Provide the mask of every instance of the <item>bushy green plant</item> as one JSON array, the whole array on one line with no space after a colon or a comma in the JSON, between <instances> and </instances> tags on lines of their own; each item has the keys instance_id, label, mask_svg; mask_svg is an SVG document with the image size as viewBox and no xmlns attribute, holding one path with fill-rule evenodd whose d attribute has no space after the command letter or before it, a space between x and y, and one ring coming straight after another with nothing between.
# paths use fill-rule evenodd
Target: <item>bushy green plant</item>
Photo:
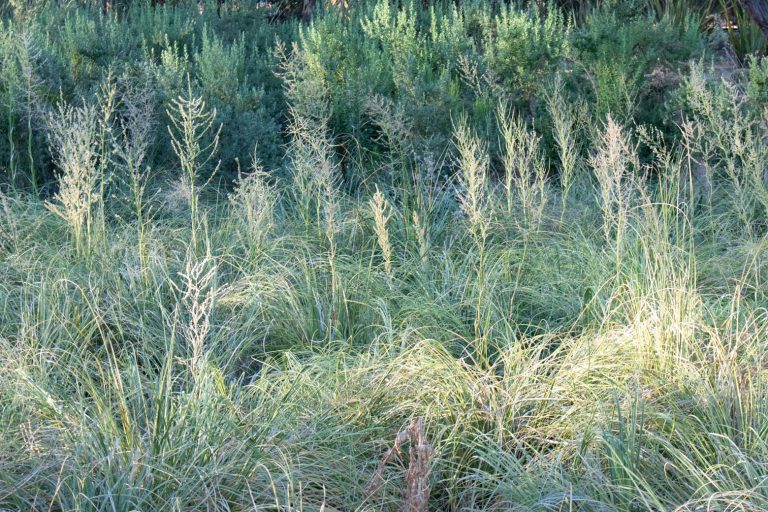
<instances>
[{"instance_id":1,"label":"bushy green plant","mask_svg":"<svg viewBox=\"0 0 768 512\"><path fill-rule=\"evenodd\" d=\"M0 93L2 97L1 110L6 136L3 141L5 149L2 159L7 170L7 178L12 186L28 186L35 191L40 186L39 171L41 156L35 154L34 148L40 141L41 135L37 125L41 122L40 107L47 90L46 54L44 48L36 38L35 29L31 27L23 32L20 27L10 23L3 27L0 42L0 53L2 57L3 72L0 76Z\"/></svg>"},{"instance_id":2,"label":"bushy green plant","mask_svg":"<svg viewBox=\"0 0 768 512\"><path fill-rule=\"evenodd\" d=\"M190 71L189 52L186 46L181 45L177 42L172 42L166 38L163 47L156 58L154 54L150 54L150 61L155 71L160 89L167 97L172 98L180 94L183 90L185 78L189 76Z\"/></svg>"},{"instance_id":3,"label":"bushy green plant","mask_svg":"<svg viewBox=\"0 0 768 512\"><path fill-rule=\"evenodd\" d=\"M768 59L751 56L749 64L749 76L747 88L747 94L750 100L755 103L755 108L759 109L768 104Z\"/></svg>"},{"instance_id":4,"label":"bushy green plant","mask_svg":"<svg viewBox=\"0 0 768 512\"><path fill-rule=\"evenodd\" d=\"M203 32L200 50L194 57L196 68L196 73L203 94L212 101L239 106L238 95L241 89L247 85L245 73L245 34L241 34L240 38L228 46L206 27Z\"/></svg>"},{"instance_id":5,"label":"bushy green plant","mask_svg":"<svg viewBox=\"0 0 768 512\"><path fill-rule=\"evenodd\" d=\"M519 11L514 4L505 4L498 15L489 22L485 30L484 39L485 50L483 54L485 65L501 80L504 87L511 89L514 95L528 101L535 93L540 80L557 69L563 60L569 57L569 41L571 28L561 11L553 7L546 10L536 7L528 11Z\"/></svg>"},{"instance_id":6,"label":"bushy green plant","mask_svg":"<svg viewBox=\"0 0 768 512\"><path fill-rule=\"evenodd\" d=\"M278 125L275 119L279 105L266 106L264 85L252 83L253 78L246 75L246 46L244 33L229 45L225 43L206 28L203 31L202 43L199 51L194 57L196 81L200 88L202 95L217 109L218 121L226 127L222 132L222 162L229 171L234 170L235 160L247 152L248 148L256 142L259 149L259 158L271 166L277 163L278 147L280 142ZM273 97L271 101L280 101Z\"/></svg>"},{"instance_id":7,"label":"bushy green plant","mask_svg":"<svg viewBox=\"0 0 768 512\"><path fill-rule=\"evenodd\" d=\"M628 19L622 18L608 8L599 8L591 13L583 27L577 31L574 42L580 64L586 75L582 86L593 93L596 112L600 119L605 119L608 112L625 121L631 118L639 122L660 125L662 113L658 107L668 98L670 90L677 85L674 75L683 63L693 55L698 55L704 49L704 40L694 19L689 18L681 25L666 17L658 19L654 16L640 13Z\"/></svg>"}]
</instances>

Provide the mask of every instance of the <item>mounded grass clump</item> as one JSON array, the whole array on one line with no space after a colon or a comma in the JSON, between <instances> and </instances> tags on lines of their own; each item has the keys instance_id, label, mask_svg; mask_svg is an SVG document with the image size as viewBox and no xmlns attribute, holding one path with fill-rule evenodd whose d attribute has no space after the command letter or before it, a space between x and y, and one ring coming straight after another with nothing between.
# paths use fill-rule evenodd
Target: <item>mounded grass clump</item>
<instances>
[{"instance_id":1,"label":"mounded grass clump","mask_svg":"<svg viewBox=\"0 0 768 512\"><path fill-rule=\"evenodd\" d=\"M424 7L383 2L320 13L310 24L269 23L257 6L242 2L217 17L214 9L135 6L106 19L93 7L42 7L3 22L0 55L26 74L2 67L0 219L0 510L326 510L586 510L765 510L768 506L768 343L765 244L767 207L764 60L723 74L724 58L696 23L644 8L594 9L584 18L557 7L473 4ZM620 52L634 57L609 65Z\"/></svg>"}]
</instances>

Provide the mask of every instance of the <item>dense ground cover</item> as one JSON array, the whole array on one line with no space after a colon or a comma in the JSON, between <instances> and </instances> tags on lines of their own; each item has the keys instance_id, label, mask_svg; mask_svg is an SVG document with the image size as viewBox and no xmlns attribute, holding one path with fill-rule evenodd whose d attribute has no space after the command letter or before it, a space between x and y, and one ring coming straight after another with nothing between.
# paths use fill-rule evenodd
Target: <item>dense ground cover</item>
<instances>
[{"instance_id":1,"label":"dense ground cover","mask_svg":"<svg viewBox=\"0 0 768 512\"><path fill-rule=\"evenodd\" d=\"M0 510L580 510L768 510L768 331L765 245L768 226L768 60L745 55L700 10L618 1L590 8L474 2L427 5L378 1L318 11L309 24L275 17L261 4L227 2L219 18L214 7L134 5L105 16L97 6L40 5L6 14L0 37Z\"/></svg>"}]
</instances>

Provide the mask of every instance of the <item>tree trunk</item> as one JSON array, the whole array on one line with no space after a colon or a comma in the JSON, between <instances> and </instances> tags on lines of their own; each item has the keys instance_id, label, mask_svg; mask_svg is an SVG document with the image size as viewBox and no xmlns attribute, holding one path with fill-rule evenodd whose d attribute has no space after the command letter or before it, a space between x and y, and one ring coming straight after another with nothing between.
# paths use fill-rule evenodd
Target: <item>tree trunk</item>
<instances>
[{"instance_id":1,"label":"tree trunk","mask_svg":"<svg viewBox=\"0 0 768 512\"><path fill-rule=\"evenodd\" d=\"M746 10L749 15L758 26L764 34L768 37L768 2L765 0L738 0L740 5Z\"/></svg>"}]
</instances>

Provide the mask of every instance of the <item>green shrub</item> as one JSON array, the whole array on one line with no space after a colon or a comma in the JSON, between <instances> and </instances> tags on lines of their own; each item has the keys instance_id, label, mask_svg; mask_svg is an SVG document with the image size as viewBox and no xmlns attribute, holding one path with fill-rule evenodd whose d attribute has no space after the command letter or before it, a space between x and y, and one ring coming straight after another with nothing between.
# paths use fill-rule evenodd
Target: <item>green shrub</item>
<instances>
[{"instance_id":1,"label":"green shrub","mask_svg":"<svg viewBox=\"0 0 768 512\"><path fill-rule=\"evenodd\" d=\"M528 11L519 11L513 3L502 6L500 13L492 19L486 28L483 40L484 46L483 60L485 64L501 82L504 88L510 91L512 96L528 102L535 94L542 79L558 68L563 60L569 57L570 37L571 28L560 10L550 6L544 13L538 6Z\"/></svg>"},{"instance_id":2,"label":"green shrub","mask_svg":"<svg viewBox=\"0 0 768 512\"><path fill-rule=\"evenodd\" d=\"M194 57L196 81L204 97L218 112L218 119L225 127L222 133L222 161L225 169L232 173L235 169L235 161L248 153L249 148L257 145L259 159L273 168L278 162L278 148L280 141L278 124L276 120L279 105L274 105L270 108L264 105L265 92L264 85L252 83L254 77L249 77L246 73L246 51L255 52L255 49L247 49L244 34L230 44L225 43L204 27L200 50ZM272 101L281 101L273 96Z\"/></svg>"},{"instance_id":3,"label":"green shrub","mask_svg":"<svg viewBox=\"0 0 768 512\"><path fill-rule=\"evenodd\" d=\"M576 75L576 87L582 89L584 95L591 95L597 117L604 121L609 113L623 122L632 119L639 123L663 126L666 114L662 107L678 84L676 77L684 63L692 56L700 54L704 49L704 39L693 17L686 18L684 24L667 17L657 18L653 15L639 13L628 19L621 18L615 13L606 8L600 8L590 13L584 26L576 32L574 41L579 67L584 70L585 76Z\"/></svg>"},{"instance_id":4,"label":"green shrub","mask_svg":"<svg viewBox=\"0 0 768 512\"><path fill-rule=\"evenodd\" d=\"M749 63L749 75L747 89L747 95L752 103L754 101L754 108L760 109L768 104L768 58L759 58L751 55Z\"/></svg>"}]
</instances>

